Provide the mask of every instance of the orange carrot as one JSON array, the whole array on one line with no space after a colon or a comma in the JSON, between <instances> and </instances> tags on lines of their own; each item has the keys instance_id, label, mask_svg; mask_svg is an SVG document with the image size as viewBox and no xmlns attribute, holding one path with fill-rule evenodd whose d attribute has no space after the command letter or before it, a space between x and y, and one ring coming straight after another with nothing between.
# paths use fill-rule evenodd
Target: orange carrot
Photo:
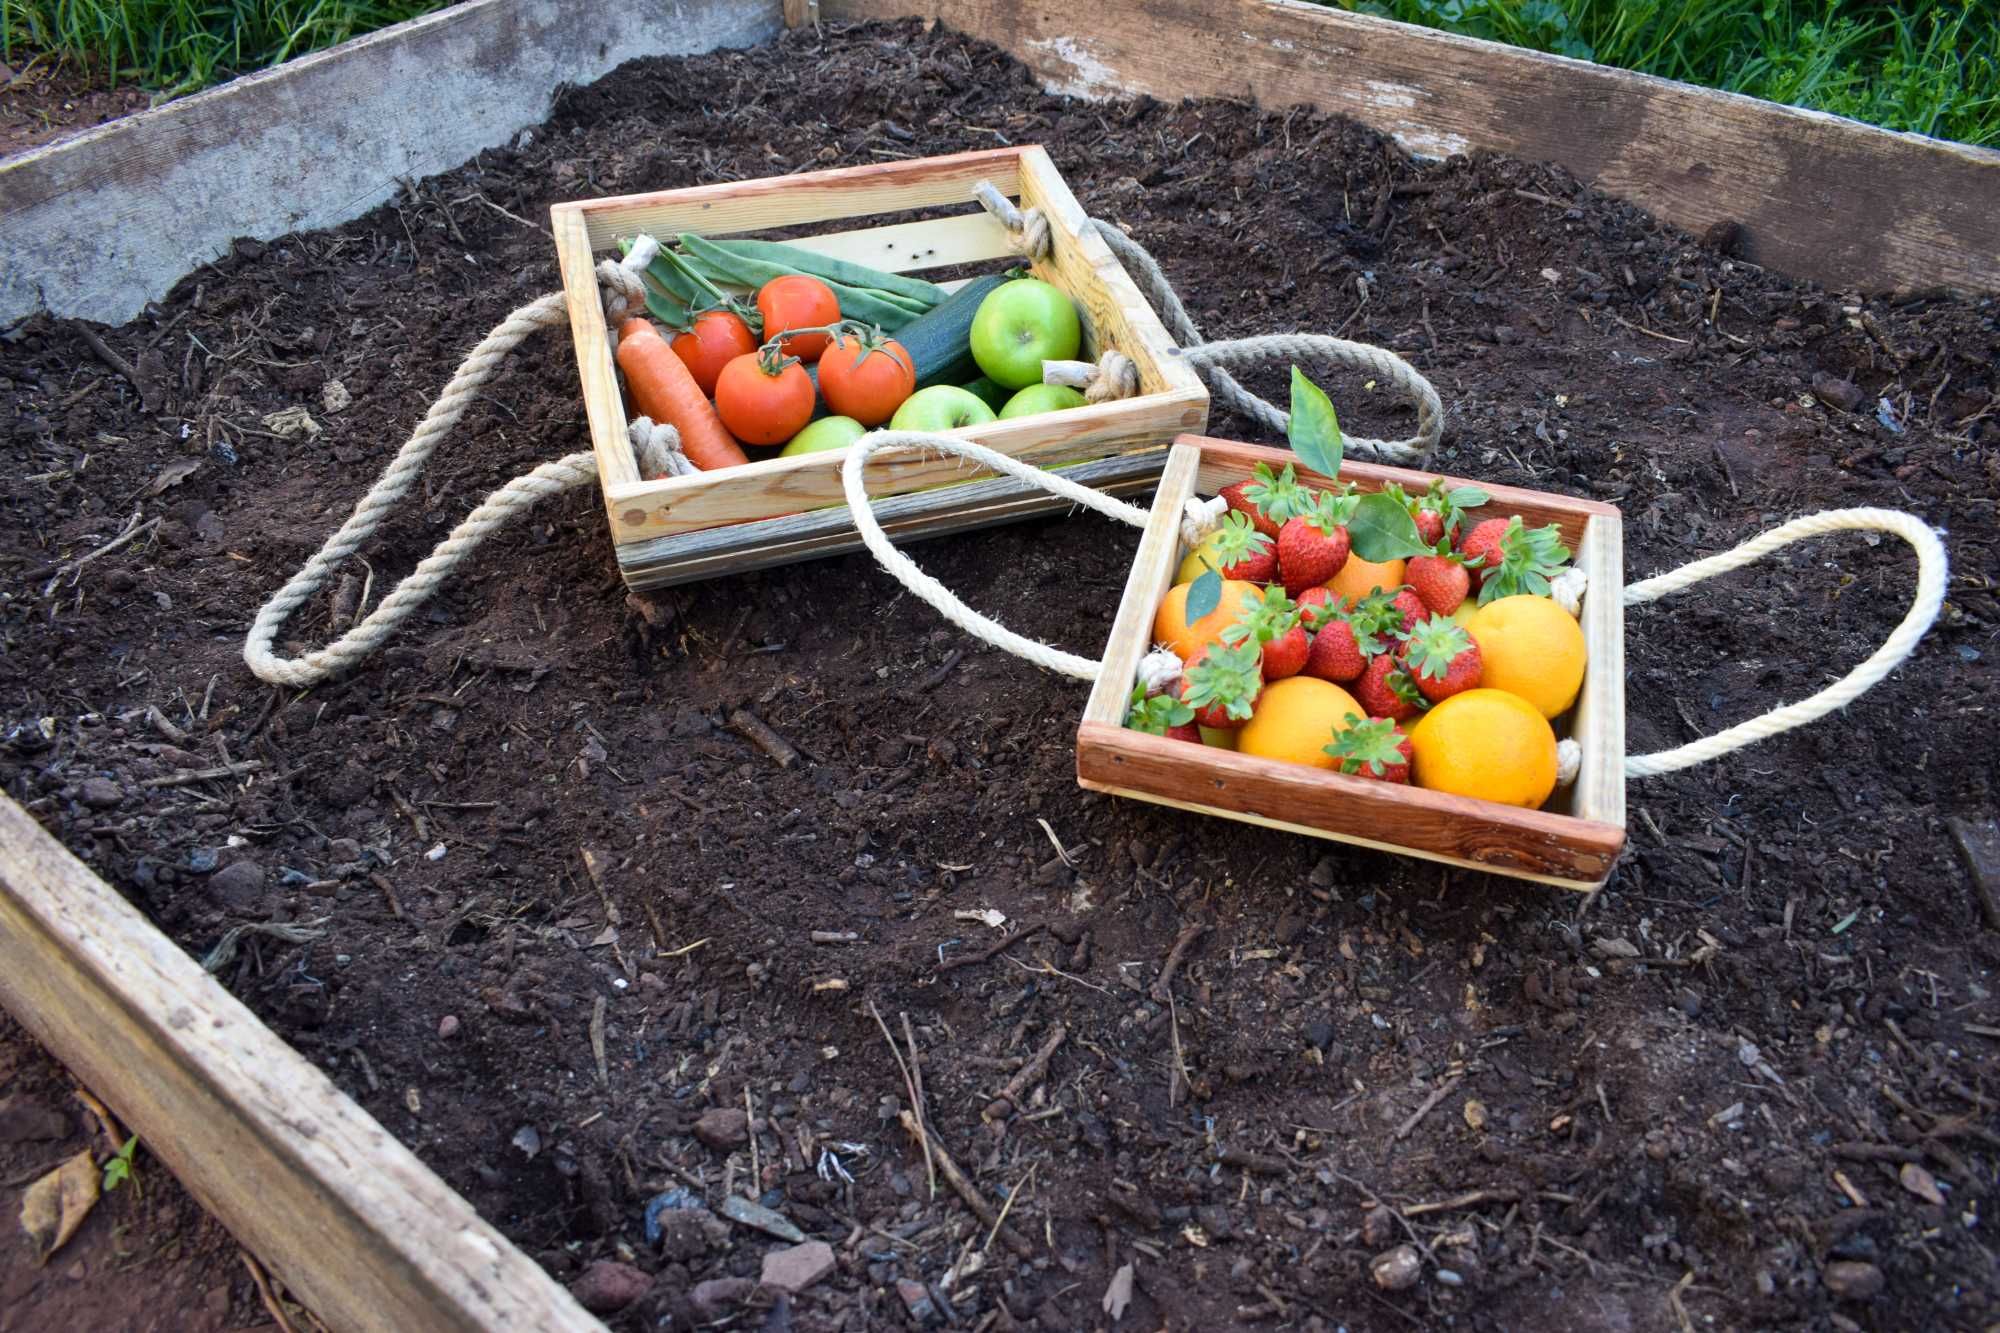
<instances>
[{"instance_id":1,"label":"orange carrot","mask_svg":"<svg viewBox=\"0 0 2000 1333\"><path fill-rule=\"evenodd\" d=\"M715 470L748 463L748 459L686 367L650 321L636 317L621 324L616 359L625 376L632 401L640 413L678 430L684 455L700 470Z\"/></svg>"}]
</instances>

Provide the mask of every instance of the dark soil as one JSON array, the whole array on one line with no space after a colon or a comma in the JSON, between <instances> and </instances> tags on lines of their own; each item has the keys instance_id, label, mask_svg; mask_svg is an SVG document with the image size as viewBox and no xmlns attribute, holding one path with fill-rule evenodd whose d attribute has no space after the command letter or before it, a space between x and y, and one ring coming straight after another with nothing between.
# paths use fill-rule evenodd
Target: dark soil
<instances>
[{"instance_id":1,"label":"dark soil","mask_svg":"<svg viewBox=\"0 0 2000 1333\"><path fill-rule=\"evenodd\" d=\"M532 144L493 151L343 229L239 247L106 342L137 370L135 389L65 324L36 318L0 342L9 459L0 527L5 720L54 719L54 744L0 751L4 789L197 954L242 922L313 921L326 933L305 947L253 939L225 983L563 1281L618 1258L660 1279L614 1326L687 1328L733 1307L692 1305L696 1282L757 1274L771 1240L703 1214L667 1211L663 1240L645 1239L646 1202L669 1189L758 1195L840 1256L832 1278L734 1327L1098 1327L1115 1273L1135 1272L1121 1328L1979 1328L1994 1320L2000 945L1948 829L1995 820L1996 302L1830 294L1744 264L1552 169L1488 156L1415 165L1371 131L1300 110L1059 100L990 48L910 23L632 67L570 96ZM420 623L349 680L299 693L257 684L238 656L251 615L344 516L472 342L507 310L558 285L544 212L562 199L985 146L1044 142L1086 206L1151 245L1210 336L1326 329L1396 348L1432 377L1452 411L1439 469L1620 503L1634 578L1728 546L1788 516L1837 505L1906 507L1947 530L1956 570L1945 615L1908 668L1842 715L1701 769L1633 785L1631 850L1593 899L1080 792L1072 772L1080 689L961 638L858 555L680 589L639 616L618 585L597 498L575 493L495 541ZM1668 747L1813 690L1867 655L1901 617L1913 584L1908 552L1854 538L1812 543L1629 620L1631 749ZM586 446L572 352L553 336L516 356L370 551L375 600L488 491L538 461ZM1079 516L922 545L927 567L1023 632L1088 651L1103 641L1137 536ZM999 1207L1023 1260L926 1171L896 1115L911 1099L873 1011L901 1039L908 1014L932 1131ZM1347 420L1367 434L1407 427L1357 383L1328 382ZM1017 1108L981 1118L1015 1069L1059 1031L1067 1036ZM134 512L162 520L147 539L55 579L48 567L121 533ZM1413 1238L1426 1252L1414 1287L1380 1291L1369 1258ZM804 755L783 770L730 726L751 711ZM693 1126L747 1102L766 1127L751 1149ZM239 781L143 788L142 782L228 760L264 766ZM968 967L1000 934L955 914L980 907L1042 930ZM325 430L282 440L264 417L304 404ZM939 1281L969 1247L984 1266L945 1291ZM1169 986L1160 973L1178 937L1201 926ZM324 638L330 598L289 627Z\"/></svg>"},{"instance_id":2,"label":"dark soil","mask_svg":"<svg viewBox=\"0 0 2000 1333\"><path fill-rule=\"evenodd\" d=\"M16 51L17 69L0 63L0 159L149 108L153 95L129 81L114 87L106 74L48 56Z\"/></svg>"}]
</instances>

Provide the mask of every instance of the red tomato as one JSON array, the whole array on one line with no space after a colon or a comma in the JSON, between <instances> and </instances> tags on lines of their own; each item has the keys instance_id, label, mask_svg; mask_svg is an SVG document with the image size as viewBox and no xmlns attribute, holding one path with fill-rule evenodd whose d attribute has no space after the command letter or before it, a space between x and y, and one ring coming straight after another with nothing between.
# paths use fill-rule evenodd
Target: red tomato
<instances>
[{"instance_id":1,"label":"red tomato","mask_svg":"<svg viewBox=\"0 0 2000 1333\"><path fill-rule=\"evenodd\" d=\"M817 278L795 274L772 279L758 291L756 301L764 320L764 337L773 339L790 330L830 326L841 318L837 299L831 288ZM810 362L819 360L829 341L828 334L817 333L783 339L782 353Z\"/></svg>"},{"instance_id":2,"label":"red tomato","mask_svg":"<svg viewBox=\"0 0 2000 1333\"><path fill-rule=\"evenodd\" d=\"M871 427L887 421L915 389L916 377L911 356L899 342L872 334L846 333L836 339L820 358L818 369L819 388L831 410Z\"/></svg>"},{"instance_id":3,"label":"red tomato","mask_svg":"<svg viewBox=\"0 0 2000 1333\"><path fill-rule=\"evenodd\" d=\"M743 444L772 445L787 441L808 423L812 415L815 399L813 383L798 360L780 355L776 343L768 343L758 352L738 356L724 366L716 383L715 406L725 425Z\"/></svg>"},{"instance_id":4,"label":"red tomato","mask_svg":"<svg viewBox=\"0 0 2000 1333\"><path fill-rule=\"evenodd\" d=\"M696 316L691 331L675 336L670 345L705 394L713 396L721 370L731 359L757 351L757 340L743 320L732 311L714 310Z\"/></svg>"}]
</instances>

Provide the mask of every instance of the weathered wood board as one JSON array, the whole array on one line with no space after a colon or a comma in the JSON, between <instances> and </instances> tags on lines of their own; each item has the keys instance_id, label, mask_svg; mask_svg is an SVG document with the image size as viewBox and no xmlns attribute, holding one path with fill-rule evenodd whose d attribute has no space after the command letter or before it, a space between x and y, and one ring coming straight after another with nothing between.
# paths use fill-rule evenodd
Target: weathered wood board
<instances>
[{"instance_id":1,"label":"weathered wood board","mask_svg":"<svg viewBox=\"0 0 2000 1333\"><path fill-rule=\"evenodd\" d=\"M31 151L0 166L0 325L39 309L114 324L130 319L201 263L224 254L235 237L267 238L344 223L394 196L402 181L438 174L544 120L560 85L588 83L636 56L695 53L755 43L783 30L777 0L674 0L673 4L598 6L555 0L468 0L443 10Z\"/></svg>"},{"instance_id":2,"label":"weathered wood board","mask_svg":"<svg viewBox=\"0 0 2000 1333\"><path fill-rule=\"evenodd\" d=\"M412 1333L416 1330L602 1331L602 1326L378 1123L365 1113L9 799L0 796L0 1005L107 1103L186 1187L320 1317L342 1333Z\"/></svg>"},{"instance_id":3,"label":"weathered wood board","mask_svg":"<svg viewBox=\"0 0 2000 1333\"><path fill-rule=\"evenodd\" d=\"M1485 148L1557 164L1697 235L1724 221L1744 227L1744 258L1834 287L1861 290L1942 285L1977 291L2000 291L2000 152L1882 130L1846 119L1290 0L1110 0L1083 13L1061 0L821 0L821 18L828 22L922 14L1004 47L1031 65L1052 90L1091 98L1141 92L1172 102L1187 96L1251 98L1273 109L1302 104L1346 115L1391 134L1413 152L1437 157Z\"/></svg>"}]
</instances>

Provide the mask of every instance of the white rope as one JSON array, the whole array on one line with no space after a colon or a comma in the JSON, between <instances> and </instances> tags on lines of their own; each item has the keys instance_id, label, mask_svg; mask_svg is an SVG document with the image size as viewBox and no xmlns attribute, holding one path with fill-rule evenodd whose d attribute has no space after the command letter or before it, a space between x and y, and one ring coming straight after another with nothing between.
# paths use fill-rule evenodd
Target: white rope
<instances>
[{"instance_id":1,"label":"white rope","mask_svg":"<svg viewBox=\"0 0 2000 1333\"><path fill-rule=\"evenodd\" d=\"M1182 541L1191 550L1198 548L1206 538L1220 527L1228 509L1227 499L1220 495L1205 499L1191 495L1183 502L1183 513L1180 530Z\"/></svg>"},{"instance_id":2,"label":"white rope","mask_svg":"<svg viewBox=\"0 0 2000 1333\"><path fill-rule=\"evenodd\" d=\"M1007 229L1013 247L1032 262L1044 261L1050 252L1052 238L1050 226L1039 208L1032 206L1022 211L991 182L983 180L974 184L973 195L982 207Z\"/></svg>"},{"instance_id":3,"label":"white rope","mask_svg":"<svg viewBox=\"0 0 2000 1333\"><path fill-rule=\"evenodd\" d=\"M628 437L633 445L643 478L649 480L664 476L688 476L700 471L684 454L678 431L671 425L653 422L649 417L642 416L633 420L628 427Z\"/></svg>"},{"instance_id":4,"label":"white rope","mask_svg":"<svg viewBox=\"0 0 2000 1333\"><path fill-rule=\"evenodd\" d=\"M1182 659L1170 649L1164 646L1157 645L1141 658L1135 674L1135 682L1143 686L1147 695L1161 694L1182 676L1184 665Z\"/></svg>"},{"instance_id":5,"label":"white rope","mask_svg":"<svg viewBox=\"0 0 2000 1333\"><path fill-rule=\"evenodd\" d=\"M1550 597L1573 618L1580 618L1582 600L1588 588L1588 576L1582 569L1573 566L1563 571L1550 581Z\"/></svg>"},{"instance_id":6,"label":"white rope","mask_svg":"<svg viewBox=\"0 0 2000 1333\"><path fill-rule=\"evenodd\" d=\"M864 471L871 456L890 450L911 450L904 458L921 457L924 450L961 456L995 472L1010 475L1107 516L1142 528L1149 522L1149 512L974 442L928 432L878 431L863 436L849 447L842 468L843 487L857 531L878 562L910 591L968 634L1044 668L1087 681L1096 680L1102 664L1022 636L970 608L891 544L872 511Z\"/></svg>"},{"instance_id":7,"label":"white rope","mask_svg":"<svg viewBox=\"0 0 2000 1333\"><path fill-rule=\"evenodd\" d=\"M1908 658L1939 615L1947 586L1948 560L1942 541L1932 528L1914 515L1894 510L1857 508L1828 511L1796 519L1727 551L1626 587L1624 605L1637 606L1748 564L1788 544L1811 537L1846 531L1883 531L1901 538L1914 549L1918 562L1917 590L1907 615L1874 654L1834 684L1809 697L1674 749L1625 759L1627 778L1649 777L1701 763L1810 722L1843 707L1889 675Z\"/></svg>"},{"instance_id":8,"label":"white rope","mask_svg":"<svg viewBox=\"0 0 2000 1333\"><path fill-rule=\"evenodd\" d=\"M1129 357L1115 349L1106 348L1096 363L1067 360L1046 360L1042 362L1042 383L1083 390L1086 402L1093 404L1136 396L1142 388L1137 366Z\"/></svg>"}]
</instances>

